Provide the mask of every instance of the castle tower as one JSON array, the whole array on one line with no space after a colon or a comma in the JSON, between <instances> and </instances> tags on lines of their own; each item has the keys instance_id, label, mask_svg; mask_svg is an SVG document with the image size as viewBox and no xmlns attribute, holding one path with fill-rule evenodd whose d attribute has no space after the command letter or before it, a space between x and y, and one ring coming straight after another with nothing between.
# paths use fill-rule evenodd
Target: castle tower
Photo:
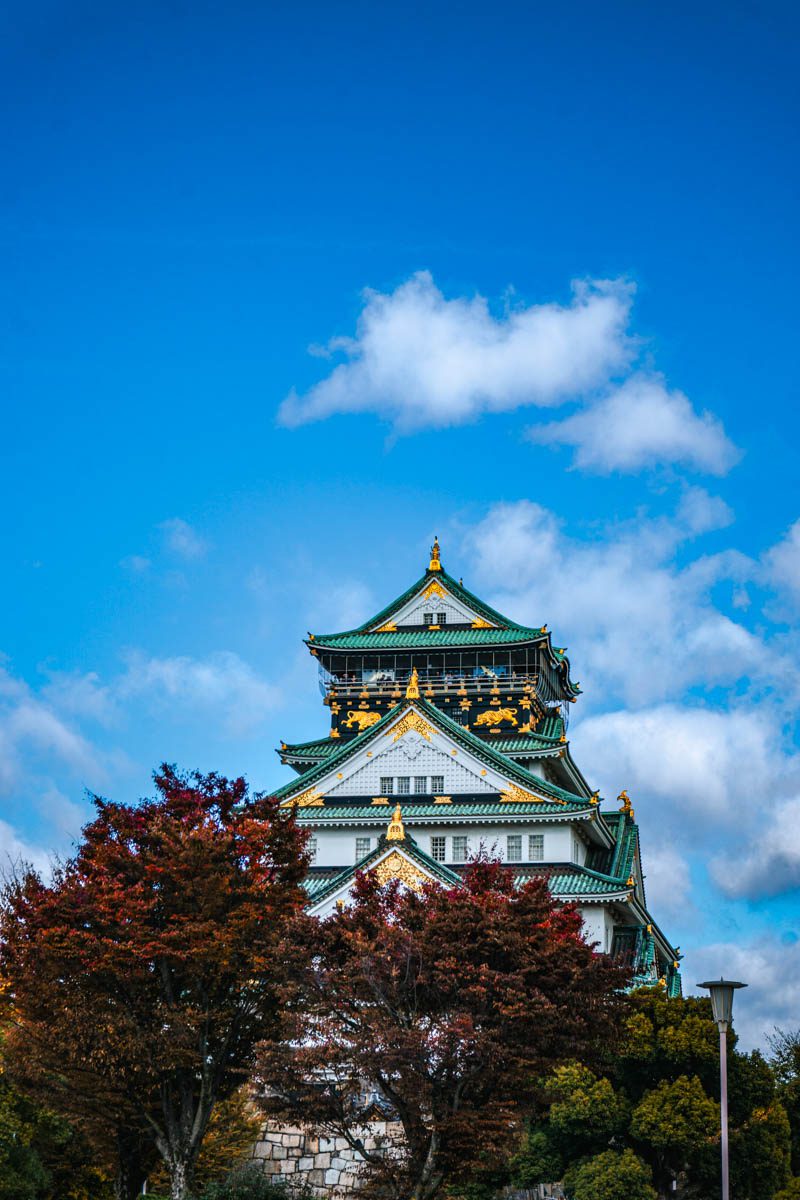
<instances>
[{"instance_id":1,"label":"castle tower","mask_svg":"<svg viewBox=\"0 0 800 1200\"><path fill-rule=\"evenodd\" d=\"M282 744L279 754L299 775L276 793L311 832L314 860L306 884L311 912L323 916L347 900L357 871L376 871L381 879L397 877L412 888L427 879L454 884L479 846L498 856L519 883L535 875L545 875L554 898L579 905L588 935L601 951L625 958L633 966L636 983L661 983L672 994L680 991L679 955L651 917L646 904L637 827L631 802L624 791L614 806L606 807L573 760L568 739L569 712L581 689L572 681L565 649L554 646L547 626L521 626L485 604L445 571L437 538L425 573L405 592L358 629L332 634L309 634L306 645L318 662L323 701L331 716L327 736L305 744Z\"/></svg>"}]
</instances>

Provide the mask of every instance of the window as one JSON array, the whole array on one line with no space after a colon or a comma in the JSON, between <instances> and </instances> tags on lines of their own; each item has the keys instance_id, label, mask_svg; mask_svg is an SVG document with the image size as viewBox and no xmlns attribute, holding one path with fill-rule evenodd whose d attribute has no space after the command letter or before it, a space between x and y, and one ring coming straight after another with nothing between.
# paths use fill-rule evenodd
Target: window
<instances>
[{"instance_id":1,"label":"window","mask_svg":"<svg viewBox=\"0 0 800 1200\"><path fill-rule=\"evenodd\" d=\"M310 837L307 846L308 851L312 863L316 861L317 851L317 837Z\"/></svg>"},{"instance_id":2,"label":"window","mask_svg":"<svg viewBox=\"0 0 800 1200\"><path fill-rule=\"evenodd\" d=\"M447 620L447 612L438 612L437 615L437 624L441 625L445 624Z\"/></svg>"},{"instance_id":3,"label":"window","mask_svg":"<svg viewBox=\"0 0 800 1200\"><path fill-rule=\"evenodd\" d=\"M423 623L429 625L434 623L434 614L431 612L423 612Z\"/></svg>"},{"instance_id":4,"label":"window","mask_svg":"<svg viewBox=\"0 0 800 1200\"><path fill-rule=\"evenodd\" d=\"M440 793L444 791L444 775L433 775L431 778L431 789L432 793Z\"/></svg>"},{"instance_id":5,"label":"window","mask_svg":"<svg viewBox=\"0 0 800 1200\"><path fill-rule=\"evenodd\" d=\"M581 844L577 838L573 837L573 863L581 863Z\"/></svg>"},{"instance_id":6,"label":"window","mask_svg":"<svg viewBox=\"0 0 800 1200\"><path fill-rule=\"evenodd\" d=\"M530 834L528 838L528 859L530 862L543 861L544 855L544 836L541 834Z\"/></svg>"},{"instance_id":7,"label":"window","mask_svg":"<svg viewBox=\"0 0 800 1200\"><path fill-rule=\"evenodd\" d=\"M399 794L406 795L410 793L410 777L398 777L397 782L397 790Z\"/></svg>"},{"instance_id":8,"label":"window","mask_svg":"<svg viewBox=\"0 0 800 1200\"><path fill-rule=\"evenodd\" d=\"M522 834L507 835L507 846L506 859L510 862L520 862L522 858Z\"/></svg>"},{"instance_id":9,"label":"window","mask_svg":"<svg viewBox=\"0 0 800 1200\"><path fill-rule=\"evenodd\" d=\"M380 790L382 795L391 795L394 791L394 781L392 777L381 777L380 782Z\"/></svg>"},{"instance_id":10,"label":"window","mask_svg":"<svg viewBox=\"0 0 800 1200\"><path fill-rule=\"evenodd\" d=\"M357 837L355 841L355 855L356 861L359 861L369 853L371 840L369 837Z\"/></svg>"},{"instance_id":11,"label":"window","mask_svg":"<svg viewBox=\"0 0 800 1200\"><path fill-rule=\"evenodd\" d=\"M418 776L414 778L414 790L416 794L423 794L427 793L427 776Z\"/></svg>"},{"instance_id":12,"label":"window","mask_svg":"<svg viewBox=\"0 0 800 1200\"><path fill-rule=\"evenodd\" d=\"M453 837L452 841L453 849L453 861L461 863L466 862L468 854L468 840L467 836L458 835Z\"/></svg>"},{"instance_id":13,"label":"window","mask_svg":"<svg viewBox=\"0 0 800 1200\"><path fill-rule=\"evenodd\" d=\"M446 857L446 838L443 836L431 836L431 857L438 862L444 862Z\"/></svg>"}]
</instances>

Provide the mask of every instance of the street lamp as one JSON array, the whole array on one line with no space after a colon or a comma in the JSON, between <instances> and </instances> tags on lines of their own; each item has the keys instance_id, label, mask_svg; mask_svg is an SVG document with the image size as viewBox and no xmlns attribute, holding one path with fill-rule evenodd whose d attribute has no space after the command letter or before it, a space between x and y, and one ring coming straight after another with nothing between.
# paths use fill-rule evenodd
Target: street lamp
<instances>
[{"instance_id":1,"label":"street lamp","mask_svg":"<svg viewBox=\"0 0 800 1200\"><path fill-rule=\"evenodd\" d=\"M713 1018L718 1026L720 1038L721 1129L722 1195L722 1200L729 1200L728 1124L727 1067L727 1031L732 1019L733 994L735 989L746 987L744 983L728 981L721 978L717 981L709 981L696 985L710 990Z\"/></svg>"}]
</instances>

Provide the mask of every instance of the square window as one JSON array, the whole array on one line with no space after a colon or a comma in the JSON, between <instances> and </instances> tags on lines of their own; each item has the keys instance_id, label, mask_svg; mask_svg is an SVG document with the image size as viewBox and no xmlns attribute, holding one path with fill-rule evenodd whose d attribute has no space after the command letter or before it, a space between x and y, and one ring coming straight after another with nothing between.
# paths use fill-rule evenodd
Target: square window
<instances>
[{"instance_id":1,"label":"square window","mask_svg":"<svg viewBox=\"0 0 800 1200\"><path fill-rule=\"evenodd\" d=\"M434 614L431 612L423 612L423 623L429 625L434 623Z\"/></svg>"},{"instance_id":2,"label":"square window","mask_svg":"<svg viewBox=\"0 0 800 1200\"><path fill-rule=\"evenodd\" d=\"M399 794L403 794L405 795L410 793L410 777L398 777L397 782L397 790Z\"/></svg>"},{"instance_id":3,"label":"square window","mask_svg":"<svg viewBox=\"0 0 800 1200\"><path fill-rule=\"evenodd\" d=\"M453 837L452 841L453 847L453 861L459 863L467 862L468 852L468 836L458 835Z\"/></svg>"},{"instance_id":4,"label":"square window","mask_svg":"<svg viewBox=\"0 0 800 1200\"><path fill-rule=\"evenodd\" d=\"M445 624L447 620L447 612L438 612L437 615L437 624L441 625Z\"/></svg>"},{"instance_id":5,"label":"square window","mask_svg":"<svg viewBox=\"0 0 800 1200\"><path fill-rule=\"evenodd\" d=\"M510 862L520 862L522 859L522 834L507 835L507 846L506 859Z\"/></svg>"},{"instance_id":6,"label":"square window","mask_svg":"<svg viewBox=\"0 0 800 1200\"><path fill-rule=\"evenodd\" d=\"M310 837L307 843L307 851L313 864L316 860L318 843L316 837Z\"/></svg>"},{"instance_id":7,"label":"square window","mask_svg":"<svg viewBox=\"0 0 800 1200\"><path fill-rule=\"evenodd\" d=\"M427 793L427 776L418 776L414 778L414 790L416 794L423 794Z\"/></svg>"},{"instance_id":8,"label":"square window","mask_svg":"<svg viewBox=\"0 0 800 1200\"><path fill-rule=\"evenodd\" d=\"M431 778L431 789L432 793L442 793L444 790L444 775L433 775Z\"/></svg>"},{"instance_id":9,"label":"square window","mask_svg":"<svg viewBox=\"0 0 800 1200\"><path fill-rule=\"evenodd\" d=\"M382 795L391 795L394 791L394 781L393 777L381 777L380 782L380 790Z\"/></svg>"},{"instance_id":10,"label":"square window","mask_svg":"<svg viewBox=\"0 0 800 1200\"><path fill-rule=\"evenodd\" d=\"M355 840L355 858L357 862L363 858L369 853L371 840L369 837L357 837Z\"/></svg>"},{"instance_id":11,"label":"square window","mask_svg":"<svg viewBox=\"0 0 800 1200\"><path fill-rule=\"evenodd\" d=\"M446 857L446 838L443 836L431 836L431 857L438 862L444 862Z\"/></svg>"},{"instance_id":12,"label":"square window","mask_svg":"<svg viewBox=\"0 0 800 1200\"><path fill-rule=\"evenodd\" d=\"M543 861L544 857L544 836L541 834L530 834L528 838L528 859L530 862Z\"/></svg>"}]
</instances>

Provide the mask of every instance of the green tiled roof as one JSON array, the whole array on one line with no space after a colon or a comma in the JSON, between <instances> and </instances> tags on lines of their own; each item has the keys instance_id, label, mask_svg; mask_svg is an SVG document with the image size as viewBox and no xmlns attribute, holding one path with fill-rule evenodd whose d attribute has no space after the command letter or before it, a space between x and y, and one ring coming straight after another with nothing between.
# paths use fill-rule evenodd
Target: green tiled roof
<instances>
[{"instance_id":1,"label":"green tiled roof","mask_svg":"<svg viewBox=\"0 0 800 1200\"><path fill-rule=\"evenodd\" d=\"M303 743L291 744L283 744L277 753L288 757L293 756L313 758L327 757L337 749L337 740L328 736Z\"/></svg>"},{"instance_id":2,"label":"green tiled roof","mask_svg":"<svg viewBox=\"0 0 800 1200\"><path fill-rule=\"evenodd\" d=\"M492 744L484 741L453 720L434 705L420 698L412 704L433 724L480 760L500 771L505 777L532 791L543 793L571 804L582 800L577 795L539 778L517 763L494 749ZM411 703L407 702L395 709L389 710L376 724L353 739L346 741L337 740L337 748L323 760L273 793L278 798L288 798L291 794L308 788L337 765L381 736L388 725Z\"/></svg>"},{"instance_id":3,"label":"green tiled roof","mask_svg":"<svg viewBox=\"0 0 800 1200\"><path fill-rule=\"evenodd\" d=\"M542 728L547 729L555 727L559 730L556 734L541 732L492 739L491 745L494 750L503 754L532 752L561 749L560 737L563 730L563 724L559 718L546 718ZM339 743L328 736L303 743L282 745L277 752L280 756L288 758L301 758L311 760L326 759L336 750Z\"/></svg>"},{"instance_id":4,"label":"green tiled roof","mask_svg":"<svg viewBox=\"0 0 800 1200\"><path fill-rule=\"evenodd\" d=\"M413 803L413 796L392 795L390 805L355 804L337 803L329 799L321 806L301 807L297 809L297 818L302 823L329 823L370 820L385 824L395 802L401 802L404 822L412 826L415 820L439 819L445 822L455 819L496 817L554 815L587 811L589 807L588 801L574 798L572 803L564 804L541 802L504 802L495 797L482 801L459 802L457 797L450 804L438 804L428 801ZM307 777L303 776L300 782L305 784Z\"/></svg>"},{"instance_id":5,"label":"green tiled roof","mask_svg":"<svg viewBox=\"0 0 800 1200\"><path fill-rule=\"evenodd\" d=\"M336 634L315 635L312 645L317 648L372 650L472 646L489 646L526 643L546 637L541 631L518 626L496 629L458 629L446 626L438 630L422 627L412 630L400 630L396 632L347 632Z\"/></svg>"}]
</instances>

